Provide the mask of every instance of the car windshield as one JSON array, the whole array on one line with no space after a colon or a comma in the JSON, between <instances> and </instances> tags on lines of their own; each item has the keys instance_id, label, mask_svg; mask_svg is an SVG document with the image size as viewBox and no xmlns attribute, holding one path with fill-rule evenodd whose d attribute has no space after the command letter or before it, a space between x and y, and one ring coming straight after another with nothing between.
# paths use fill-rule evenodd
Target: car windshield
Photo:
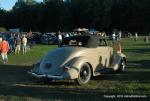
<instances>
[{"instance_id":1,"label":"car windshield","mask_svg":"<svg viewBox=\"0 0 150 101\"><path fill-rule=\"evenodd\" d=\"M78 36L68 37L64 38L64 39L61 46L75 46L86 47L90 48L91 47L97 47L98 45L98 41L96 40L97 39L91 36L84 36L80 35L82 36Z\"/></svg>"}]
</instances>

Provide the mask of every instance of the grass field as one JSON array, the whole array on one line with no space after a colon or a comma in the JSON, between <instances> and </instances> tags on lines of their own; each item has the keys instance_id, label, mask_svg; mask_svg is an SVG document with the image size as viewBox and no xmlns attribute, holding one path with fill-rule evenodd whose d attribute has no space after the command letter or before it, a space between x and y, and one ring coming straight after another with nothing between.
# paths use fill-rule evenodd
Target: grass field
<instances>
[{"instance_id":1,"label":"grass field","mask_svg":"<svg viewBox=\"0 0 150 101\"><path fill-rule=\"evenodd\" d=\"M123 53L125 53L127 57L127 62L128 62L125 73L111 73L106 75L102 75L97 77L92 78L92 80L87 84L83 86L78 86L75 82L71 81L59 81L49 82L39 81L30 77L27 73L27 69L28 70L32 68L32 64L37 62L38 61L50 50L51 50L58 47L57 46L39 45L34 46L26 55L16 55L10 54L9 57L9 62L7 65L3 65L1 60L0 63L0 101L49 101L54 100L58 101L65 100L75 100L80 101L84 100L88 101L111 100L119 100L117 101L124 100L141 100L150 101L150 43L144 43L144 39L141 39L136 42L135 43L133 39L123 39L122 43L123 45Z\"/></svg>"}]
</instances>

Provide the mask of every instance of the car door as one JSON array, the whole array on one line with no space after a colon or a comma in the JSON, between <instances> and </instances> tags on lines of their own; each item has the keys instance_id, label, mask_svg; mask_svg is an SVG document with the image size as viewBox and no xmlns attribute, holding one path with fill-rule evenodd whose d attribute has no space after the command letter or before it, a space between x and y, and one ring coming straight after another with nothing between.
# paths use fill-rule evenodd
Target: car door
<instances>
[{"instance_id":1,"label":"car door","mask_svg":"<svg viewBox=\"0 0 150 101\"><path fill-rule=\"evenodd\" d=\"M110 58L111 54L110 51L110 47L107 46L106 40L100 39L100 41L99 39L100 43L98 47L97 46L99 60L99 65L97 67L96 71L98 71L105 68L108 68L110 64ZM104 41L105 41L105 42L104 43Z\"/></svg>"},{"instance_id":2,"label":"car door","mask_svg":"<svg viewBox=\"0 0 150 101\"><path fill-rule=\"evenodd\" d=\"M98 72L98 76L100 72L100 75L102 72L102 74L108 71L106 69L108 68L109 70L110 66L110 60L111 54L110 49L111 51L110 47L106 46L100 46L102 47L97 47L98 51L98 56L99 60L98 58L99 62L97 66L96 67L95 72L96 76Z\"/></svg>"},{"instance_id":3,"label":"car door","mask_svg":"<svg viewBox=\"0 0 150 101\"><path fill-rule=\"evenodd\" d=\"M107 62L106 57L107 52L107 48L103 46L102 47L98 47L98 51L99 63L101 67L105 67Z\"/></svg>"}]
</instances>

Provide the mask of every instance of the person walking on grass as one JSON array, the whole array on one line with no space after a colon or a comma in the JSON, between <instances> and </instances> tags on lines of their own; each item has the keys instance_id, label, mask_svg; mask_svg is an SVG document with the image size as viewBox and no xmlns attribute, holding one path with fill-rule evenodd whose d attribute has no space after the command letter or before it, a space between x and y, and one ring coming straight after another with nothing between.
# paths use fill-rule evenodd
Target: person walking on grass
<instances>
[{"instance_id":1,"label":"person walking on grass","mask_svg":"<svg viewBox=\"0 0 150 101\"><path fill-rule=\"evenodd\" d=\"M15 40L15 47L16 45L15 50L15 54L19 54L20 52L21 43L21 39L19 35L20 34L18 34Z\"/></svg>"},{"instance_id":2,"label":"person walking on grass","mask_svg":"<svg viewBox=\"0 0 150 101\"><path fill-rule=\"evenodd\" d=\"M138 35L136 31L135 34L135 43L138 39Z\"/></svg>"},{"instance_id":3,"label":"person walking on grass","mask_svg":"<svg viewBox=\"0 0 150 101\"><path fill-rule=\"evenodd\" d=\"M121 41L122 36L122 32L120 31L119 30L118 36L118 40Z\"/></svg>"},{"instance_id":4,"label":"person walking on grass","mask_svg":"<svg viewBox=\"0 0 150 101\"><path fill-rule=\"evenodd\" d=\"M62 38L62 34L59 30L58 35L58 47L60 47L61 46L63 37Z\"/></svg>"},{"instance_id":5,"label":"person walking on grass","mask_svg":"<svg viewBox=\"0 0 150 101\"><path fill-rule=\"evenodd\" d=\"M8 59L7 54L10 48L9 44L5 39L4 37L3 40L0 44L0 49L3 62L5 65L8 61Z\"/></svg>"},{"instance_id":6,"label":"person walking on grass","mask_svg":"<svg viewBox=\"0 0 150 101\"><path fill-rule=\"evenodd\" d=\"M26 54L27 50L27 39L25 34L24 34L22 39L22 43L23 47L22 46L23 50L23 54Z\"/></svg>"},{"instance_id":7,"label":"person walking on grass","mask_svg":"<svg viewBox=\"0 0 150 101\"><path fill-rule=\"evenodd\" d=\"M112 37L112 44L114 45L115 44L116 36L115 32L113 32Z\"/></svg>"}]
</instances>

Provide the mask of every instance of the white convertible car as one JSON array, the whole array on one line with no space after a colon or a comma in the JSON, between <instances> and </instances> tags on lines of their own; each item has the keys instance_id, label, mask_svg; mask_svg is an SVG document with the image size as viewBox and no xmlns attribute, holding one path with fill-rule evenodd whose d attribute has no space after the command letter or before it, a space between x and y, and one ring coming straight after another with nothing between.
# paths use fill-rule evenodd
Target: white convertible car
<instances>
[{"instance_id":1,"label":"white convertible car","mask_svg":"<svg viewBox=\"0 0 150 101\"><path fill-rule=\"evenodd\" d=\"M62 41L62 46L52 51L51 51L44 57L42 59L39 63L35 64L34 67L29 73L33 76L37 78L48 78L57 80L62 79L60 80L72 79L77 81L80 85L88 83L91 77L93 76L97 76L112 71L124 71L126 62L126 56L122 53L120 53L114 52L112 47L109 47L104 39L101 39L94 36L88 35L83 35L79 36L76 36L65 38L63 42Z\"/></svg>"}]
</instances>

